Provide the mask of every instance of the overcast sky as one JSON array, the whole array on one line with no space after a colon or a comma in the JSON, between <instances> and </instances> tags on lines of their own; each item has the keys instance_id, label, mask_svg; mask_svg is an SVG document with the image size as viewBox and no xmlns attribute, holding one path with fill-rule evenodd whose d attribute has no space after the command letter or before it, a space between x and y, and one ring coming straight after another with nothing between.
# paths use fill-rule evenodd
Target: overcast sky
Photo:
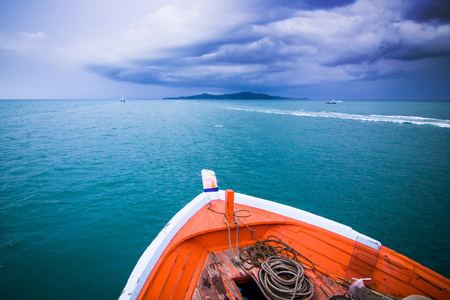
<instances>
[{"instance_id":1,"label":"overcast sky","mask_svg":"<svg viewBox=\"0 0 450 300\"><path fill-rule=\"evenodd\" d=\"M432 0L290 0L114 0L16 0L0 2L0 99L15 98L85 98L118 99L124 96L129 99L154 99L207 92L216 94L250 91L282 96L347 99L450 99L450 1Z\"/></svg>"}]
</instances>

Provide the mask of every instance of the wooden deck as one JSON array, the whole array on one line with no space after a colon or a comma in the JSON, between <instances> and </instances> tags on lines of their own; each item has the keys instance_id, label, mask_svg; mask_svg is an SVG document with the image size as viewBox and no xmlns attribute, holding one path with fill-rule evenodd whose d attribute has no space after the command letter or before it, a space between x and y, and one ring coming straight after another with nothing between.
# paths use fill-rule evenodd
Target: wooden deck
<instances>
[{"instance_id":1,"label":"wooden deck","mask_svg":"<svg viewBox=\"0 0 450 300\"><path fill-rule=\"evenodd\" d=\"M209 254L204 265L200 278L195 289L194 295L192 299L199 300L209 299L213 300L236 299L243 299L238 288L239 283L252 282L251 278L247 273L240 265L235 263L236 257L234 253L229 249L221 251L213 252ZM348 290L341 285L337 284L334 280L314 271L306 270L306 274L313 283L315 289L314 293L313 300L320 300L327 299L330 295L343 294ZM250 271L256 278L259 269L255 268ZM249 298L252 299L266 299L264 298Z\"/></svg>"}]
</instances>

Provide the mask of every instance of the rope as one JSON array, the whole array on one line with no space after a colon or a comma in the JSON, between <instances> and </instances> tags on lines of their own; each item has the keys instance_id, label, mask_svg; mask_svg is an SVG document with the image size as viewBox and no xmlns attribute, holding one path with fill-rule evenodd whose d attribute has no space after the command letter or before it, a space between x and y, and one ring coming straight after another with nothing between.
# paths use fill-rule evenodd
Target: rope
<instances>
[{"instance_id":1,"label":"rope","mask_svg":"<svg viewBox=\"0 0 450 300\"><path fill-rule=\"evenodd\" d=\"M252 214L250 210L246 209L241 209L234 211L234 213L235 217L240 218L246 218L251 216ZM219 214L225 215L225 212L223 212L217 211L211 208L211 202L209 202L207 209ZM242 212L244 211L248 213L245 215L237 215L238 212Z\"/></svg>"},{"instance_id":2,"label":"rope","mask_svg":"<svg viewBox=\"0 0 450 300\"><path fill-rule=\"evenodd\" d=\"M311 282L304 273L304 269L314 270L315 266L310 260L277 237L272 235L263 241L258 241L252 246L245 249L240 256L242 267L246 270L247 274L251 275L260 288L263 292L267 299L281 300L292 299L299 299L308 300L312 298L314 294L314 288ZM258 275L259 283L249 271L255 267L260 268ZM299 260L299 258L305 259L309 266ZM245 258L245 253L248 258Z\"/></svg>"},{"instance_id":3,"label":"rope","mask_svg":"<svg viewBox=\"0 0 450 300\"><path fill-rule=\"evenodd\" d=\"M306 300L312 298L314 294L314 288L311 282L306 276L302 267L300 264L292 260L280 257L272 256L262 263L261 268L259 271L259 278L265 294L271 299L277 300L294 299L302 299Z\"/></svg>"},{"instance_id":4,"label":"rope","mask_svg":"<svg viewBox=\"0 0 450 300\"><path fill-rule=\"evenodd\" d=\"M297 299L308 300L312 298L314 294L314 288L311 282L305 274L303 269L314 270L316 266L306 257L275 236L271 235L266 239L261 241L254 237L253 234L256 230L252 229L239 218L250 217L251 211L243 209L234 212L234 223L237 227L236 238L236 255L240 260L240 264L247 274L251 276L260 288L260 289L268 300L278 300ZM238 245L239 229L239 222L245 225L251 232L252 237L257 241L254 245L245 249L243 253L239 253ZM211 209L211 201L208 206L209 210L224 215L224 221L228 229L228 236L230 249L234 253L231 241L231 229L224 213ZM259 279L258 281L249 270L255 267L260 268L258 275ZM247 215L238 216L237 213L243 211L248 211ZM305 263L300 261L299 258L305 259L310 266L305 266ZM244 252L249 258L243 257Z\"/></svg>"},{"instance_id":5,"label":"rope","mask_svg":"<svg viewBox=\"0 0 450 300\"><path fill-rule=\"evenodd\" d=\"M231 236L231 230L228 222L224 214L224 222L226 223L228 230L228 235L229 245L232 252L236 254L237 259L238 258L240 257L238 245L239 229L239 225L237 221L235 220L237 219L235 215L235 219L234 223L237 225L236 242L236 252L234 252L233 247L232 249Z\"/></svg>"},{"instance_id":6,"label":"rope","mask_svg":"<svg viewBox=\"0 0 450 300\"><path fill-rule=\"evenodd\" d=\"M254 238L253 234L254 230L247 226L240 218L246 218L251 216L251 211L246 209L242 209L234 211L234 222L232 223L236 224L236 251L234 251L232 246L231 239L231 229L229 224L225 216L225 212L220 212L215 210L211 208L211 202L209 202L207 209L212 211L216 213L224 215L224 221L227 226L228 231L228 235L229 245L232 252L236 254L238 260L240 256L238 247L239 229L239 221L247 227L251 232L252 237ZM247 214L242 215L238 215L239 212L247 212Z\"/></svg>"},{"instance_id":7,"label":"rope","mask_svg":"<svg viewBox=\"0 0 450 300\"><path fill-rule=\"evenodd\" d=\"M270 235L266 240L256 242L253 246L247 247L244 251L249 258L246 258L241 255L239 259L249 266L244 266L247 270L251 270L255 267L261 268L262 262L273 256L281 257L295 261L301 264L306 269L311 270L315 270L315 264L306 257L300 253L276 236ZM307 266L298 258L301 258L307 262L309 266Z\"/></svg>"}]
</instances>

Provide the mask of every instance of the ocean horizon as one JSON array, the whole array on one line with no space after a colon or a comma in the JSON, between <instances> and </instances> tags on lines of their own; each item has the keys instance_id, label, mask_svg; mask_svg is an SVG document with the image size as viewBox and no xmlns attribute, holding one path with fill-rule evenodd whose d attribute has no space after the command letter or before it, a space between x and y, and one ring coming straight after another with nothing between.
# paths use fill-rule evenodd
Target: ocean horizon
<instances>
[{"instance_id":1,"label":"ocean horizon","mask_svg":"<svg viewBox=\"0 0 450 300\"><path fill-rule=\"evenodd\" d=\"M185 205L202 192L201 169L215 170L220 189L227 189L299 208L346 225L359 232L449 278L450 274L450 100L348 100L330 106L322 100L144 100L75 100L39 99L4 100L0 100L0 180L1 188L0 211L0 299L117 299L140 256L168 221Z\"/></svg>"}]
</instances>

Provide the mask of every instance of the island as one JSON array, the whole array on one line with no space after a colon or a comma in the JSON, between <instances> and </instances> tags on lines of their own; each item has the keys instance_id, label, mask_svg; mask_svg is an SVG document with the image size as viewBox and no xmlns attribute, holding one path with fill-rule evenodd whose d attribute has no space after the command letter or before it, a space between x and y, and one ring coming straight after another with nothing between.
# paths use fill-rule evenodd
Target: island
<instances>
[{"instance_id":1,"label":"island","mask_svg":"<svg viewBox=\"0 0 450 300\"><path fill-rule=\"evenodd\" d=\"M248 92L240 92L232 94L214 95L205 93L198 95L188 96L172 97L162 98L165 100L172 100L174 99L179 100L183 99L192 100L214 99L217 100L236 100L240 99L245 100L285 100L289 99L302 100L306 100L309 98L297 98L287 97L273 96L265 94Z\"/></svg>"}]
</instances>

